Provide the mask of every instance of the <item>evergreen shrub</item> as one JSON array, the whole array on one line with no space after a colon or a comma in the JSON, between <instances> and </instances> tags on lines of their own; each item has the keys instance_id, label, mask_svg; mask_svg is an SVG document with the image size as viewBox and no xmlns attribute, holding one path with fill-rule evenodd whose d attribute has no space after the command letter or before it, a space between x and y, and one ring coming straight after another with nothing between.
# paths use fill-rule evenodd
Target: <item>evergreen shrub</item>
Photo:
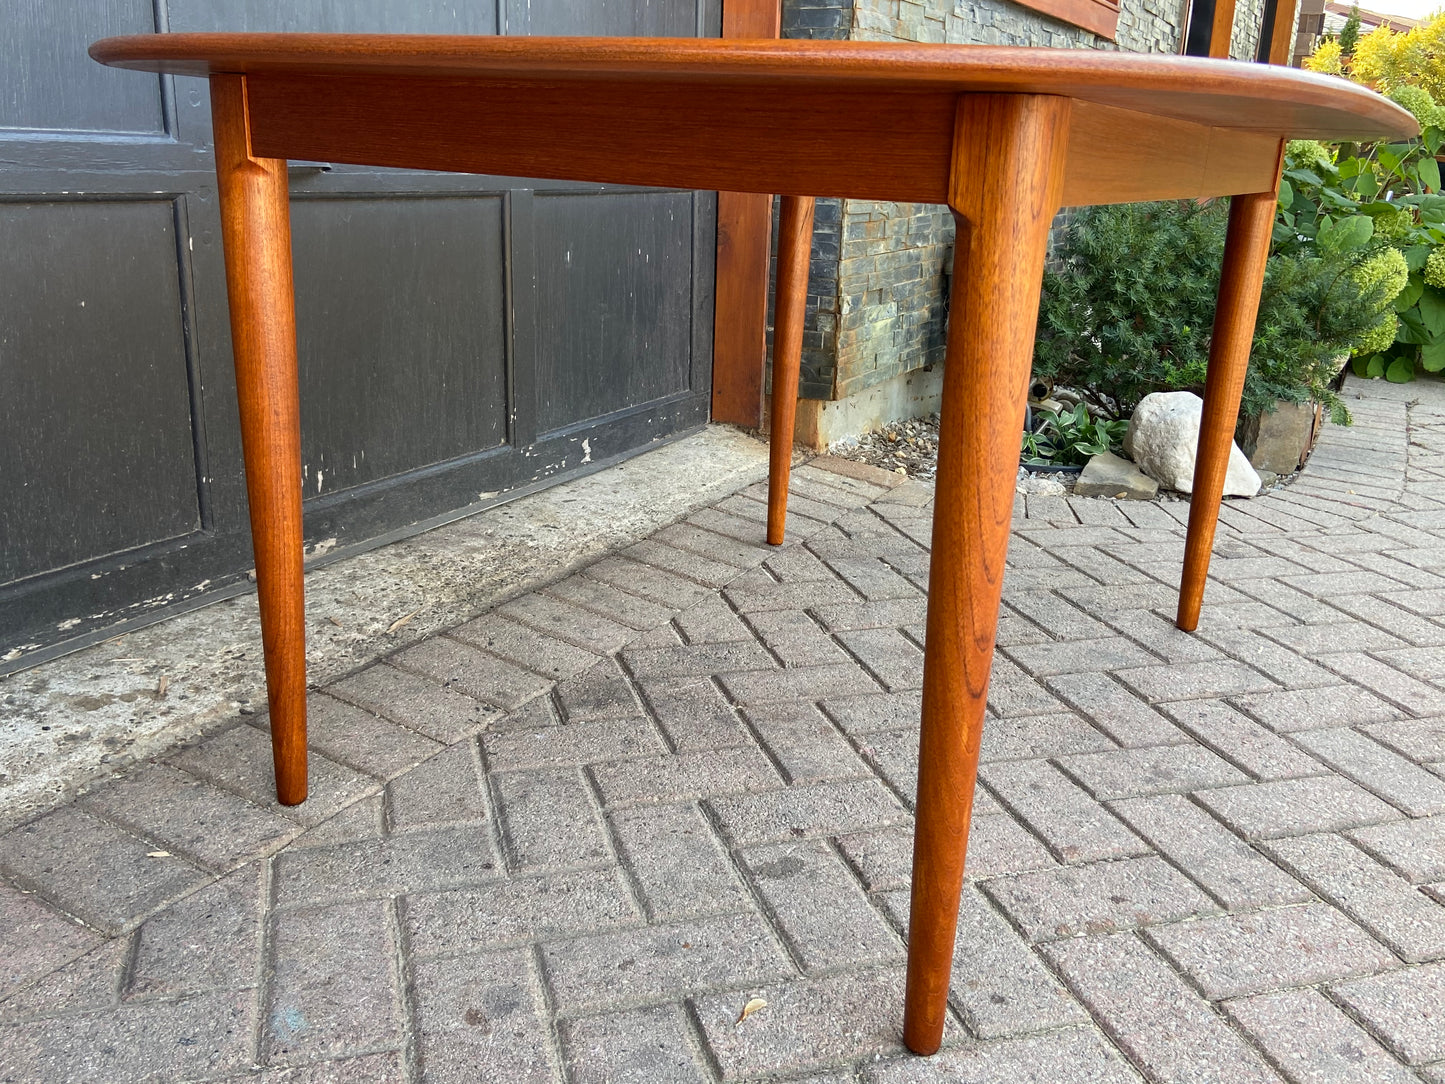
<instances>
[{"instance_id":1,"label":"evergreen shrub","mask_svg":"<svg viewBox=\"0 0 1445 1084\"><path fill-rule=\"evenodd\" d=\"M1227 220L1227 203L1168 202L1085 208L1072 217L1055 254L1056 268L1045 275L1034 361L1035 373L1076 389L1107 416L1126 418L1145 395L1158 391L1203 391ZM1382 336L1381 323L1395 324L1391 306L1403 278L1389 256L1342 236L1338 242L1269 257L1243 400L1242 417L1273 411L1277 402L1322 401L1338 421L1348 422L1348 413L1329 385L1338 372L1340 356L1355 352L1369 335Z\"/></svg>"}]
</instances>

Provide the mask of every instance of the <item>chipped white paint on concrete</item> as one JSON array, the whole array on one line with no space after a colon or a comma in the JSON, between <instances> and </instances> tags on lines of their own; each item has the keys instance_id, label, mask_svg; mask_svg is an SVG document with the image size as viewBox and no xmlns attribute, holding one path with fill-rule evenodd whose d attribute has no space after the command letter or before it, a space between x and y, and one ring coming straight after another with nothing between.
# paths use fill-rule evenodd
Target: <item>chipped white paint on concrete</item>
<instances>
[{"instance_id":1,"label":"chipped white paint on concrete","mask_svg":"<svg viewBox=\"0 0 1445 1084\"><path fill-rule=\"evenodd\" d=\"M306 574L308 663L312 682L330 681L403 646L474 617L505 598L537 587L767 475L767 446L730 427L716 426L601 471ZM233 717L240 709L261 710L266 703L258 613L254 594L207 606L0 680L0 829L14 825L93 781ZM416 616L391 636L386 631L398 618L417 610ZM164 696L158 692L162 675L168 679Z\"/></svg>"}]
</instances>

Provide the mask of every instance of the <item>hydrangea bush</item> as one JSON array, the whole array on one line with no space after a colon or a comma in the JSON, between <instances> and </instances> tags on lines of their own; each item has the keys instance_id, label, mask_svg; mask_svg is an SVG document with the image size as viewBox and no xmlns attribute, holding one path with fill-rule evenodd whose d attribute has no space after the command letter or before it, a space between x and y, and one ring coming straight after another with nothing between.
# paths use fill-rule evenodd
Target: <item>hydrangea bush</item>
<instances>
[{"instance_id":1,"label":"hydrangea bush","mask_svg":"<svg viewBox=\"0 0 1445 1084\"><path fill-rule=\"evenodd\" d=\"M1351 273L1363 286L1383 290L1395 289L1392 312L1356 344L1352 364L1357 373L1405 383L1421 372L1445 371L1445 195L1441 195L1441 169L1436 157L1445 142L1445 112L1434 95L1445 92L1445 16L1439 16L1408 32L1396 33L1383 26L1360 39L1352 55L1343 55L1337 43L1324 42L1305 66L1371 85L1411 112L1422 127L1419 139L1396 143L1323 145L1304 141L1288 144L1274 244L1278 252L1303 252L1345 248L1366 254Z\"/></svg>"},{"instance_id":2,"label":"hydrangea bush","mask_svg":"<svg viewBox=\"0 0 1445 1084\"><path fill-rule=\"evenodd\" d=\"M1290 143L1287 152L1275 241L1277 252L1321 252L1342 247L1365 254L1349 273L1362 288L1392 292L1392 310L1354 346L1352 366L1359 375L1380 376L1400 383L1414 379L1419 371L1438 372L1445 368L1445 197L1440 194L1440 170L1434 154L1445 140L1445 131L1433 123L1440 111L1428 93L1415 87L1400 95L1422 121L1423 137L1409 143L1328 149L1316 143Z\"/></svg>"}]
</instances>

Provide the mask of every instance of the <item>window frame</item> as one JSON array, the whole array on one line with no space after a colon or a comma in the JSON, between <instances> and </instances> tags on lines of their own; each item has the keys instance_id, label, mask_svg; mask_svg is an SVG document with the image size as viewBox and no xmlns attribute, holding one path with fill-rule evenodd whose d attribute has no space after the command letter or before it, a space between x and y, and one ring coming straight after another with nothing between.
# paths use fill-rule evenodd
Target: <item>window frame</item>
<instances>
[{"instance_id":1,"label":"window frame","mask_svg":"<svg viewBox=\"0 0 1445 1084\"><path fill-rule=\"evenodd\" d=\"M1120 13L1120 4L1114 0L1017 0L1022 7L1081 28L1109 41L1115 41L1117 37L1117 26Z\"/></svg>"}]
</instances>

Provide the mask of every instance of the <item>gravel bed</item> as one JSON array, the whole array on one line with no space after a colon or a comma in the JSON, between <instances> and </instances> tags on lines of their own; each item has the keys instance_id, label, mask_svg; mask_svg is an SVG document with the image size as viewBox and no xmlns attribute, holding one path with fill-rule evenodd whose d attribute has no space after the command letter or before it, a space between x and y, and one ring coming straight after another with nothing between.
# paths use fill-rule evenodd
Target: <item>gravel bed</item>
<instances>
[{"instance_id":1,"label":"gravel bed","mask_svg":"<svg viewBox=\"0 0 1445 1084\"><path fill-rule=\"evenodd\" d=\"M830 454L922 480L932 480L936 475L939 426L939 416L935 413L925 418L901 421L890 424L879 431L836 442L828 448Z\"/></svg>"},{"instance_id":2,"label":"gravel bed","mask_svg":"<svg viewBox=\"0 0 1445 1084\"><path fill-rule=\"evenodd\" d=\"M931 481L936 476L939 427L939 416L933 414L925 418L895 422L878 431L837 442L829 446L829 454L867 464L920 480ZM1031 471L1021 465L1018 474L1017 493L1024 494L1065 496L1071 494L1077 475ZM1186 501L1188 497L1162 488L1155 500L1169 502ZM1265 478L1266 490L1288 485L1297 475L1293 474L1282 478Z\"/></svg>"}]
</instances>

